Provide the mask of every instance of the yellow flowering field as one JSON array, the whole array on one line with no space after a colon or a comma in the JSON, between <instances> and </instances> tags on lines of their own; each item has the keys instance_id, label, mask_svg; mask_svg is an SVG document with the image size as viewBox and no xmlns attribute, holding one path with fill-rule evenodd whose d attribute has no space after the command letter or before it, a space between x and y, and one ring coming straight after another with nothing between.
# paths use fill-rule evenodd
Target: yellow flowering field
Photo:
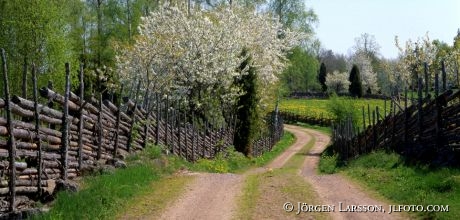
<instances>
[{"instance_id":1,"label":"yellow flowering field","mask_svg":"<svg viewBox=\"0 0 460 220\"><path fill-rule=\"evenodd\" d=\"M288 98L280 100L279 110L283 112L288 112L298 114L304 116L317 118L332 119L334 118L333 114L328 110L329 99L297 99ZM384 114L385 101L378 99L352 99L340 97L339 99L349 99L359 115L358 120L361 125L362 123L362 108L364 107L365 110L366 124L368 124L368 104L372 115L372 111L376 109L377 105L379 108L380 116ZM389 114L390 110L390 101L387 101L386 106L386 113Z\"/></svg>"}]
</instances>

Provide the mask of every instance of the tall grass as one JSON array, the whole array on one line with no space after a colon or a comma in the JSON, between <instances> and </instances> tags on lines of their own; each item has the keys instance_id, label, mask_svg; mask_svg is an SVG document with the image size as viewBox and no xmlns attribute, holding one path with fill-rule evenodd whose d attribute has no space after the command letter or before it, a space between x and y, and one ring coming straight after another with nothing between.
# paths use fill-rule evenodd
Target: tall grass
<instances>
[{"instance_id":1,"label":"tall grass","mask_svg":"<svg viewBox=\"0 0 460 220\"><path fill-rule=\"evenodd\" d=\"M126 199L140 194L151 181L158 180L160 176L159 172L146 165L137 165L122 170L118 170L112 175L103 175L95 177L89 177L85 179L85 188L77 193L63 192L59 193L53 207L50 212L33 219L103 219L110 218L113 212L123 205Z\"/></svg>"},{"instance_id":2,"label":"tall grass","mask_svg":"<svg viewBox=\"0 0 460 220\"><path fill-rule=\"evenodd\" d=\"M66 192L61 192L57 194L57 198L53 203L51 210L47 213L32 217L32 219L112 219L125 205L127 200L140 196L155 189L150 189L150 183L157 181L182 167L189 166L187 162L182 159L175 157L163 158L157 153L162 150L158 147L150 147L138 155L132 156L129 160L128 167L124 169L118 169L111 173L86 177L81 181L82 189L76 193ZM157 161L164 161L160 163Z\"/></svg>"}]
</instances>

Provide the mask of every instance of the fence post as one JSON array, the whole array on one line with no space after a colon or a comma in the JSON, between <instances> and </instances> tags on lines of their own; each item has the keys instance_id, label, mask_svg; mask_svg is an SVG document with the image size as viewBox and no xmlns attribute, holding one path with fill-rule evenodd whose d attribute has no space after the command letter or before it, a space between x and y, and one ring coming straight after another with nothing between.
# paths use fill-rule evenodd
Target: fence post
<instances>
[{"instance_id":1,"label":"fence post","mask_svg":"<svg viewBox=\"0 0 460 220\"><path fill-rule=\"evenodd\" d=\"M172 102L171 105L171 114L170 121L168 122L170 125L170 136L169 134L170 139L170 143L172 151L173 154L174 152L175 147L174 144L174 126L175 116L175 112L173 108L172 110L173 104ZM169 112L169 109L168 110Z\"/></svg>"},{"instance_id":2,"label":"fence post","mask_svg":"<svg viewBox=\"0 0 460 220\"><path fill-rule=\"evenodd\" d=\"M84 76L83 69L83 64L81 64L80 67L79 75L79 79L80 83L79 88L80 104L79 108L80 108L78 113L79 115L78 134L78 168L80 169L82 168L83 156L83 146L82 139L83 131L84 119L83 115L84 95L84 81L83 74Z\"/></svg>"},{"instance_id":3,"label":"fence post","mask_svg":"<svg viewBox=\"0 0 460 220\"><path fill-rule=\"evenodd\" d=\"M121 116L121 101L118 101L117 110L117 114L116 125L115 129L116 133L114 148L113 156L114 160L117 156L118 147L119 143L119 135L120 129L119 131ZM119 96L121 97L123 93L124 85L125 84L121 84L120 92Z\"/></svg>"},{"instance_id":4,"label":"fence post","mask_svg":"<svg viewBox=\"0 0 460 220\"><path fill-rule=\"evenodd\" d=\"M147 147L148 138L149 132L150 121L149 117L150 119L150 114L151 114L149 110L147 109L147 113L145 121L144 134L144 141L143 146L144 148ZM145 107L147 108L149 107Z\"/></svg>"},{"instance_id":5,"label":"fence post","mask_svg":"<svg viewBox=\"0 0 460 220\"><path fill-rule=\"evenodd\" d=\"M169 116L168 111L169 113L169 97L166 98L165 109L165 140L164 142L166 147L168 147L168 130Z\"/></svg>"},{"instance_id":6,"label":"fence post","mask_svg":"<svg viewBox=\"0 0 460 220\"><path fill-rule=\"evenodd\" d=\"M197 138L196 131L196 127L194 115L194 113L192 110L192 119L191 117L192 123L192 138L191 136L192 140L191 140L192 142L192 161L195 161L195 139Z\"/></svg>"},{"instance_id":7,"label":"fence post","mask_svg":"<svg viewBox=\"0 0 460 220\"><path fill-rule=\"evenodd\" d=\"M137 86L135 96L135 100L134 105L132 111L132 115L131 124L128 136L127 148L128 152L131 152L131 147L133 139L133 131L136 121L136 114L137 104L140 87L141 82L139 79Z\"/></svg>"},{"instance_id":8,"label":"fence post","mask_svg":"<svg viewBox=\"0 0 460 220\"><path fill-rule=\"evenodd\" d=\"M36 195L41 196L42 192L42 188L41 184L42 180L41 173L42 175L42 149L39 130L40 130L39 114L38 105L37 84L36 72L36 68L35 64L32 64L32 72L33 90L34 108L35 128L36 137L35 138L34 143L37 144L38 152L38 169L37 167L38 175L38 180L37 187L38 191Z\"/></svg>"},{"instance_id":9,"label":"fence post","mask_svg":"<svg viewBox=\"0 0 460 220\"><path fill-rule=\"evenodd\" d=\"M188 147L187 132L188 132L187 125L187 115L185 111L184 114L184 124L183 122L184 130L184 136L186 136L182 139L184 139L185 152L185 156L188 160L189 156L188 151Z\"/></svg>"},{"instance_id":10,"label":"fence post","mask_svg":"<svg viewBox=\"0 0 460 220\"><path fill-rule=\"evenodd\" d=\"M205 158L206 152L206 139L207 135L208 123L206 119L205 124L205 128L203 134L203 141L202 143L203 153L202 157Z\"/></svg>"},{"instance_id":11,"label":"fence post","mask_svg":"<svg viewBox=\"0 0 460 220\"><path fill-rule=\"evenodd\" d=\"M391 112L392 118L391 117L392 123L392 131L391 144L395 144L395 135L396 123L395 119L396 109L396 104L394 104L396 103L392 104L392 108Z\"/></svg>"},{"instance_id":12,"label":"fence post","mask_svg":"<svg viewBox=\"0 0 460 220\"><path fill-rule=\"evenodd\" d=\"M367 106L368 112L368 117L369 125L372 125L371 116L370 107L369 103Z\"/></svg>"},{"instance_id":13,"label":"fence post","mask_svg":"<svg viewBox=\"0 0 460 220\"><path fill-rule=\"evenodd\" d=\"M427 62L424 62L424 68L425 84L425 97L428 97L429 91L429 83L428 70L428 66Z\"/></svg>"},{"instance_id":14,"label":"fence post","mask_svg":"<svg viewBox=\"0 0 460 220\"><path fill-rule=\"evenodd\" d=\"M179 124L180 120L180 113L177 109L177 105L176 107L173 111L173 119L172 123L175 128L174 130L173 128L173 142L174 140L174 135L176 138L176 143L175 141L177 152L178 150L177 155L180 156L182 155L180 147L179 138L180 132L180 128Z\"/></svg>"},{"instance_id":15,"label":"fence post","mask_svg":"<svg viewBox=\"0 0 460 220\"><path fill-rule=\"evenodd\" d=\"M5 103L7 118L8 142L7 141L8 147L9 155L9 169L10 169L8 185L9 185L9 193L10 199L9 210L13 213L16 209L15 205L16 199L16 192L15 188L16 184L16 170L15 165L16 151L16 147L14 137L14 129L12 124L11 107L9 88L8 75L5 50L2 47L1 51L4 86Z\"/></svg>"},{"instance_id":16,"label":"fence post","mask_svg":"<svg viewBox=\"0 0 460 220\"><path fill-rule=\"evenodd\" d=\"M379 123L381 118L380 117L380 113L379 108L380 107L376 106L376 114L377 120L376 120L378 125L378 123Z\"/></svg>"},{"instance_id":17,"label":"fence post","mask_svg":"<svg viewBox=\"0 0 460 220\"><path fill-rule=\"evenodd\" d=\"M160 108L159 97L158 93L155 93L155 97L156 101L155 106L156 104L156 123L155 140L155 145L159 145L159 137L160 121Z\"/></svg>"},{"instance_id":18,"label":"fence post","mask_svg":"<svg viewBox=\"0 0 460 220\"><path fill-rule=\"evenodd\" d=\"M97 154L97 160L99 160L101 159L102 149L103 133L102 120L103 115L102 110L103 112L102 103L102 94L103 93L99 94L99 111L97 123L98 123L98 137Z\"/></svg>"},{"instance_id":19,"label":"fence post","mask_svg":"<svg viewBox=\"0 0 460 220\"><path fill-rule=\"evenodd\" d=\"M371 148L375 149L376 145L376 130L375 128L376 122L375 118L376 120L376 115L375 113L377 112L373 111L372 112L372 124L373 140L373 147Z\"/></svg>"},{"instance_id":20,"label":"fence post","mask_svg":"<svg viewBox=\"0 0 460 220\"><path fill-rule=\"evenodd\" d=\"M217 153L217 149L215 145L215 118L213 117L211 122L210 135L210 143L211 149L214 148L214 157L215 157Z\"/></svg>"},{"instance_id":21,"label":"fence post","mask_svg":"<svg viewBox=\"0 0 460 220\"><path fill-rule=\"evenodd\" d=\"M220 134L219 132L220 139L219 137L221 145L218 146L223 147L223 145L225 145L224 137L223 132L224 134L224 129L223 125L224 127L223 123L220 127Z\"/></svg>"},{"instance_id":22,"label":"fence post","mask_svg":"<svg viewBox=\"0 0 460 220\"><path fill-rule=\"evenodd\" d=\"M172 143L173 149L175 149L177 153L175 153L179 156L181 156L180 151L178 151L177 138L176 140L177 134L176 136L177 126L177 111L174 107L174 104L171 105L173 105L172 114L171 127L172 125L171 133Z\"/></svg>"},{"instance_id":23,"label":"fence post","mask_svg":"<svg viewBox=\"0 0 460 220\"><path fill-rule=\"evenodd\" d=\"M176 117L177 135L177 147L179 151L179 156L183 155L186 159L185 152L183 152L181 147L182 129L181 122L182 118L178 109L180 108L180 102L178 99L178 104L176 106L176 110L177 112Z\"/></svg>"},{"instance_id":24,"label":"fence post","mask_svg":"<svg viewBox=\"0 0 460 220\"><path fill-rule=\"evenodd\" d=\"M435 73L435 97L436 99L439 95L439 74L437 70Z\"/></svg>"},{"instance_id":25,"label":"fence post","mask_svg":"<svg viewBox=\"0 0 460 220\"><path fill-rule=\"evenodd\" d=\"M393 100L393 98L389 99L391 100L390 103L390 110L389 115L392 115L392 111L394 110L393 105L394 105Z\"/></svg>"},{"instance_id":26,"label":"fence post","mask_svg":"<svg viewBox=\"0 0 460 220\"><path fill-rule=\"evenodd\" d=\"M418 78L418 117L419 135L419 140L421 139L423 131L423 122L422 116L423 118L422 110L423 112L422 105L423 105L422 100L422 79L420 78Z\"/></svg>"},{"instance_id":27,"label":"fence post","mask_svg":"<svg viewBox=\"0 0 460 220\"><path fill-rule=\"evenodd\" d=\"M69 63L66 63L65 66L66 78L65 89L63 113L62 126L61 157L61 175L63 180L67 180L68 158L68 154L69 134L68 136L69 126L68 119L69 115L68 110L68 106L70 91L70 67Z\"/></svg>"},{"instance_id":28,"label":"fence post","mask_svg":"<svg viewBox=\"0 0 460 220\"><path fill-rule=\"evenodd\" d=\"M443 145L444 145L443 132L442 127L443 129L442 116L443 107L440 101L436 97L435 101L436 107L436 143L435 141L437 150L438 149L442 149Z\"/></svg>"},{"instance_id":29,"label":"fence post","mask_svg":"<svg viewBox=\"0 0 460 220\"><path fill-rule=\"evenodd\" d=\"M446 82L446 74L445 63L443 59L441 62L442 69L441 67L442 73L442 82L443 86L442 90L443 88L442 92L445 92L447 87Z\"/></svg>"},{"instance_id":30,"label":"fence post","mask_svg":"<svg viewBox=\"0 0 460 220\"><path fill-rule=\"evenodd\" d=\"M408 93L407 88L405 88L405 92L404 109L404 132L403 137L404 145L407 145L407 140L408 124L408 113L407 109L408 103Z\"/></svg>"}]
</instances>

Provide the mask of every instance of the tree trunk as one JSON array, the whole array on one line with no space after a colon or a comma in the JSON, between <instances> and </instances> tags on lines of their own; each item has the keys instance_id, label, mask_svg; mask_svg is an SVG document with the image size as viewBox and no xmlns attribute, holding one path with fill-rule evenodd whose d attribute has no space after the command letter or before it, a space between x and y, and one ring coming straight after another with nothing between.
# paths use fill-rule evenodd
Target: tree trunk
<instances>
[{"instance_id":1,"label":"tree trunk","mask_svg":"<svg viewBox=\"0 0 460 220\"><path fill-rule=\"evenodd\" d=\"M97 0L97 7L96 5L97 13L97 31L98 35L97 40L98 38L97 55L97 60L96 62L98 66L101 66L102 64L102 60L101 62L102 56L102 47L103 49L102 40L102 0ZM98 79L99 81L99 78Z\"/></svg>"}]
</instances>

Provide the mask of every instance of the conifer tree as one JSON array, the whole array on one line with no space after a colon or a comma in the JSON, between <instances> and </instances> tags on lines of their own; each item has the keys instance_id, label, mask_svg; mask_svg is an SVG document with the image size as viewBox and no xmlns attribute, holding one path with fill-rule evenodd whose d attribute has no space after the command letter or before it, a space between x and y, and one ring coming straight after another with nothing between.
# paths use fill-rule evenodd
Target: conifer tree
<instances>
[{"instance_id":1,"label":"conifer tree","mask_svg":"<svg viewBox=\"0 0 460 220\"><path fill-rule=\"evenodd\" d=\"M321 63L321 65L319 71L318 79L322 87L322 90L325 91L327 90L326 81L327 72L326 67L324 63Z\"/></svg>"},{"instance_id":2,"label":"conifer tree","mask_svg":"<svg viewBox=\"0 0 460 220\"><path fill-rule=\"evenodd\" d=\"M353 66L350 73L349 80L351 84L350 83L349 91L352 96L356 97L361 98L363 94L362 84L358 67L355 65L353 65Z\"/></svg>"},{"instance_id":3,"label":"conifer tree","mask_svg":"<svg viewBox=\"0 0 460 220\"><path fill-rule=\"evenodd\" d=\"M237 81L244 93L244 94L239 97L238 101L238 105L237 114L238 122L236 132L234 139L234 144L237 151L241 152L247 156L251 156L253 147L253 142L256 137L257 129L259 128L258 124L260 120L257 106L259 101L257 93L257 79L256 70L251 64L251 57L249 57L241 64L240 69L242 70L249 66L248 73L242 76L240 80Z\"/></svg>"}]
</instances>

